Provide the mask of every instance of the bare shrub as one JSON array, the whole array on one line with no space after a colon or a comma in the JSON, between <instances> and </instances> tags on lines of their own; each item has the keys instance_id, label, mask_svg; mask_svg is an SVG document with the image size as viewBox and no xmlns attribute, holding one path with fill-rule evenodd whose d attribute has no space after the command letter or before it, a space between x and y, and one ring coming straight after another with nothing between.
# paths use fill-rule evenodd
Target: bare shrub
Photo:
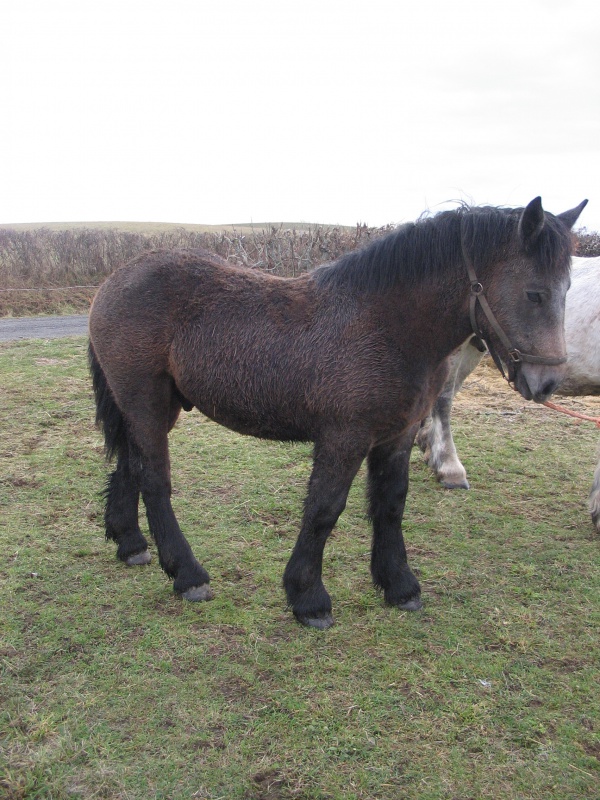
<instances>
[{"instance_id":1,"label":"bare shrub","mask_svg":"<svg viewBox=\"0 0 600 800\"><path fill-rule=\"evenodd\" d=\"M584 228L576 232L577 246L577 255L580 256L587 257L600 256L600 234L596 232L588 232L586 228Z\"/></svg>"},{"instance_id":2,"label":"bare shrub","mask_svg":"<svg viewBox=\"0 0 600 800\"><path fill-rule=\"evenodd\" d=\"M282 225L248 230L225 229L212 232L200 232L181 227L150 233L124 231L117 228L91 228L56 230L45 228L30 230L0 229L0 315L13 314L85 312L97 286L118 267L145 250L163 248L202 248L216 253L235 264L255 269L264 269L281 276L296 276L362 245L392 229L391 224L378 229L358 224L354 227L314 226L287 228ZM600 234L581 229L576 235L579 255L586 256L600 255Z\"/></svg>"},{"instance_id":3,"label":"bare shrub","mask_svg":"<svg viewBox=\"0 0 600 800\"><path fill-rule=\"evenodd\" d=\"M117 229L71 229L56 231L45 228L23 231L8 228L0 230L0 315L86 310L97 285L118 267L145 250L164 248L202 248L216 253L237 265L268 270L282 276L295 276L344 253L389 230L391 226L379 229L358 225L353 228L310 226L305 229L290 229L275 225L268 229L258 228L249 233L232 229L213 232L197 232L181 227L149 234L128 232Z\"/></svg>"}]
</instances>

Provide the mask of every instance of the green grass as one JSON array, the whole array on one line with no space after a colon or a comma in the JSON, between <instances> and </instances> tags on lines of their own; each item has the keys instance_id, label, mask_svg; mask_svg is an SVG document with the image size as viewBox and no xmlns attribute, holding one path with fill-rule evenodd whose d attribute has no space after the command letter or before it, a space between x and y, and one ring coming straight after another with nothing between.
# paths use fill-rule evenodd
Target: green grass
<instances>
[{"instance_id":1,"label":"green grass","mask_svg":"<svg viewBox=\"0 0 600 800\"><path fill-rule=\"evenodd\" d=\"M216 596L213 602L192 606L175 596L157 564L129 570L115 560L113 544L104 542L100 493L106 474L86 370L85 340L0 344L0 526L3 609L0 625L0 796L4 799L123 798L127 800L207 798L321 798L562 800L600 797L599 665L600 543L586 513L586 497L595 462L597 431L528 404L507 415L499 404L459 405L455 413L455 439L471 480L471 492L444 492L414 451L405 529L411 564L422 582L425 611L412 615L385 607L369 582L369 530L364 513L364 474L356 480L347 508L325 552L325 581L333 599L337 625L323 633L298 627L285 605L280 579L295 539L310 463L310 448L242 439L193 413L183 415L172 437L174 505L193 548L211 574Z\"/></svg>"}]
</instances>

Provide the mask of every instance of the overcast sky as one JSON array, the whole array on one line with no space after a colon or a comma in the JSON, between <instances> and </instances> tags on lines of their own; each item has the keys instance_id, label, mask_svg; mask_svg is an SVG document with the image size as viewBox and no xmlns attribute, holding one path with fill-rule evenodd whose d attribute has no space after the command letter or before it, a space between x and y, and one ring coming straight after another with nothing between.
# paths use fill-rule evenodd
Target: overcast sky
<instances>
[{"instance_id":1,"label":"overcast sky","mask_svg":"<svg viewBox=\"0 0 600 800\"><path fill-rule=\"evenodd\" d=\"M547 210L558 213L590 198L579 224L600 232L600 2L596 0L392 0L296 0L3 0L0 21L0 223L67 221L155 221L210 224L278 221L381 225L414 219L425 210L437 211L448 201L520 206L540 194Z\"/></svg>"}]
</instances>

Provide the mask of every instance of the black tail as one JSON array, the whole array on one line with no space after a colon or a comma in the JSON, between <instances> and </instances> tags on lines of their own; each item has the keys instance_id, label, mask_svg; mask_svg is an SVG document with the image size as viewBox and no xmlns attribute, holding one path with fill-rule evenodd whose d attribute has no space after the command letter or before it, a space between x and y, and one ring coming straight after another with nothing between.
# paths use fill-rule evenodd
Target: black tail
<instances>
[{"instance_id":1,"label":"black tail","mask_svg":"<svg viewBox=\"0 0 600 800\"><path fill-rule=\"evenodd\" d=\"M107 459L110 460L119 452L126 449L128 445L127 428L125 420L115 401L101 366L90 341L88 350L89 366L92 378L96 404L96 424L103 431L105 440L105 448Z\"/></svg>"}]
</instances>

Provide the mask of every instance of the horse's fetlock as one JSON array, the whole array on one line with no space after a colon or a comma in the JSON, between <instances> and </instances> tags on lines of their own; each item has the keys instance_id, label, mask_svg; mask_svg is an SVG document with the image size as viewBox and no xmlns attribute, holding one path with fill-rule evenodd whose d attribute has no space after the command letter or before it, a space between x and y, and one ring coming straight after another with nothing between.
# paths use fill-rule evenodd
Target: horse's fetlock
<instances>
[{"instance_id":1,"label":"horse's fetlock","mask_svg":"<svg viewBox=\"0 0 600 800\"><path fill-rule=\"evenodd\" d=\"M322 582L320 572L311 562L295 562L291 560L288 564L284 573L283 583L288 603L296 615L307 615L331 612L332 608L331 600Z\"/></svg>"},{"instance_id":2,"label":"horse's fetlock","mask_svg":"<svg viewBox=\"0 0 600 800\"><path fill-rule=\"evenodd\" d=\"M386 604L400 607L411 602L418 601L421 591L420 584L406 563L398 569L391 570L388 562L376 560L372 564L372 576L374 585L383 591Z\"/></svg>"},{"instance_id":3,"label":"horse's fetlock","mask_svg":"<svg viewBox=\"0 0 600 800\"><path fill-rule=\"evenodd\" d=\"M300 593L291 592L293 596L288 595L288 603L297 617L308 617L315 618L332 613L332 603L329 595L322 583L321 583L304 590Z\"/></svg>"},{"instance_id":4,"label":"horse's fetlock","mask_svg":"<svg viewBox=\"0 0 600 800\"><path fill-rule=\"evenodd\" d=\"M148 543L146 539L139 530L135 530L124 533L118 533L107 528L106 533L106 538L116 541L118 545L116 555L119 560L127 563L131 557L148 551Z\"/></svg>"},{"instance_id":5,"label":"horse's fetlock","mask_svg":"<svg viewBox=\"0 0 600 800\"><path fill-rule=\"evenodd\" d=\"M384 590L384 598L386 605L395 606L409 610L416 610L421 604L420 598L421 592L420 586L416 578L410 573L411 581L404 581L400 584L390 586Z\"/></svg>"}]
</instances>

